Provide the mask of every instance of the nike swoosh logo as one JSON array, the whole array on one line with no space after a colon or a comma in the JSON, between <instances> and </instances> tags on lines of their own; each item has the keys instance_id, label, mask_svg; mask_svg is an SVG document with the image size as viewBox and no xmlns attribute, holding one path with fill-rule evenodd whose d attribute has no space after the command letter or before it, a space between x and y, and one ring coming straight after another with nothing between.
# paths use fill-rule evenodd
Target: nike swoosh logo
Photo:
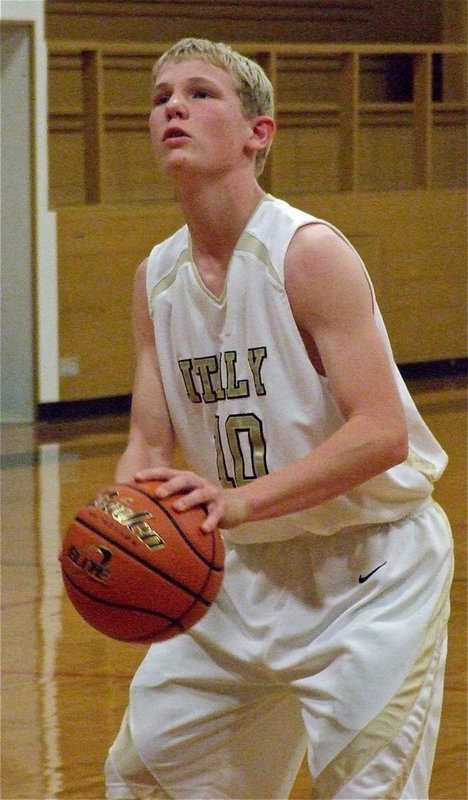
<instances>
[{"instance_id":1,"label":"nike swoosh logo","mask_svg":"<svg viewBox=\"0 0 468 800\"><path fill-rule=\"evenodd\" d=\"M369 573L365 576L359 575L359 582L360 584L365 582L380 569L387 563L387 562L388 561L384 562Z\"/></svg>"}]
</instances>

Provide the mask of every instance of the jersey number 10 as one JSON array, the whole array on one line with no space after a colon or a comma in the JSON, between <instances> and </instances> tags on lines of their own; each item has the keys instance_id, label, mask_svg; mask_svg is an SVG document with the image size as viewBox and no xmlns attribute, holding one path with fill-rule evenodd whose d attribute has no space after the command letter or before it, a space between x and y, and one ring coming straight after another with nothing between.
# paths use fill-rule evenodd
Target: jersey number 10
<instances>
[{"instance_id":1,"label":"jersey number 10","mask_svg":"<svg viewBox=\"0 0 468 800\"><path fill-rule=\"evenodd\" d=\"M217 468L220 481L225 488L238 487L256 478L268 474L266 455L266 444L264 436L262 420L253 413L245 414L229 415L225 421L225 437L223 442L219 415L215 416L215 441L217 456Z\"/></svg>"}]
</instances>

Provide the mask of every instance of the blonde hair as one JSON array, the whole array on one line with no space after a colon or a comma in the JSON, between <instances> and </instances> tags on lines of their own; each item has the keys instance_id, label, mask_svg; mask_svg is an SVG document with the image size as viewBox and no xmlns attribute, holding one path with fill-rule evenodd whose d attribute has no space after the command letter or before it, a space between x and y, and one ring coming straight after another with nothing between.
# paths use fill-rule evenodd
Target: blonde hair
<instances>
[{"instance_id":1,"label":"blonde hair","mask_svg":"<svg viewBox=\"0 0 468 800\"><path fill-rule=\"evenodd\" d=\"M158 60L153 67L152 74L154 82L163 67L170 62L179 62L192 59L197 59L221 68L232 75L242 107L247 117L251 118L264 115L274 117L274 95L272 85L261 66L251 59L240 54L224 43L216 43L206 39L184 38L169 48ZM256 176L261 175L270 149L270 144L256 154Z\"/></svg>"}]
</instances>

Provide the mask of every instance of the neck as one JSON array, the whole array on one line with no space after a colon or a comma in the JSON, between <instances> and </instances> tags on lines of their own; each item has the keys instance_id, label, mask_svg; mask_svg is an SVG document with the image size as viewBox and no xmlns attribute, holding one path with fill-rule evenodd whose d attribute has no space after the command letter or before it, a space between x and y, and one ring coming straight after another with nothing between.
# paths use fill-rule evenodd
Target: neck
<instances>
[{"instance_id":1,"label":"neck","mask_svg":"<svg viewBox=\"0 0 468 800\"><path fill-rule=\"evenodd\" d=\"M214 181L197 182L196 186L190 185L185 181L183 186L177 186L177 196L190 232L195 253L208 256L221 262L228 261L238 239L250 217L265 193L256 180L249 174L249 180L244 180Z\"/></svg>"}]
</instances>

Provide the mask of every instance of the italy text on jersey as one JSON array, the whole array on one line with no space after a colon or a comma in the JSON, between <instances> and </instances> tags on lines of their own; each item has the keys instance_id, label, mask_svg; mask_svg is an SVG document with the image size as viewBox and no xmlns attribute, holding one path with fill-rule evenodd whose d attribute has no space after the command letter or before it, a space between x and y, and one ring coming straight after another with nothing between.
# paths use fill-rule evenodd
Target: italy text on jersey
<instances>
[{"instance_id":1,"label":"italy text on jersey","mask_svg":"<svg viewBox=\"0 0 468 800\"><path fill-rule=\"evenodd\" d=\"M264 361L267 357L266 346L247 349L247 360L250 370L250 377L239 379L237 372L237 351L226 351L216 356L211 355L203 357L183 359L179 360L179 367L189 400L193 403L214 403L225 400L248 397L254 393L258 396L266 395L267 391L261 372ZM218 476L221 483L226 487L242 485L255 478L268 474L265 439L262 420L254 413L229 414L224 422L225 436L222 436L220 418L216 414L214 435L216 448ZM224 450L227 444L234 472L230 475Z\"/></svg>"}]
</instances>

